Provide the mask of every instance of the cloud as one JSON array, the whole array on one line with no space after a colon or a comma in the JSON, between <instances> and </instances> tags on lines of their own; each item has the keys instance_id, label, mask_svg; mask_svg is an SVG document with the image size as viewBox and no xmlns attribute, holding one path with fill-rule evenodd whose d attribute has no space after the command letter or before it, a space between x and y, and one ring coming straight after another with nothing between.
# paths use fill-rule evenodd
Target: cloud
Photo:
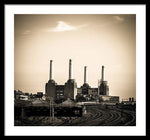
<instances>
[{"instance_id":1,"label":"cloud","mask_svg":"<svg viewBox=\"0 0 150 140\"><path fill-rule=\"evenodd\" d=\"M124 21L124 18L119 16L113 16L114 19L120 22Z\"/></svg>"},{"instance_id":2,"label":"cloud","mask_svg":"<svg viewBox=\"0 0 150 140\"><path fill-rule=\"evenodd\" d=\"M80 28L88 26L85 24L77 26L73 26L63 21L59 21L58 20L57 25L56 27L47 29L46 32L57 32L70 31L74 31L79 29Z\"/></svg>"},{"instance_id":3,"label":"cloud","mask_svg":"<svg viewBox=\"0 0 150 140\"><path fill-rule=\"evenodd\" d=\"M117 15L118 16L110 16L106 18L102 21L101 20L100 24L96 25L101 28L110 26L121 23L125 21L125 18L122 17Z\"/></svg>"}]
</instances>

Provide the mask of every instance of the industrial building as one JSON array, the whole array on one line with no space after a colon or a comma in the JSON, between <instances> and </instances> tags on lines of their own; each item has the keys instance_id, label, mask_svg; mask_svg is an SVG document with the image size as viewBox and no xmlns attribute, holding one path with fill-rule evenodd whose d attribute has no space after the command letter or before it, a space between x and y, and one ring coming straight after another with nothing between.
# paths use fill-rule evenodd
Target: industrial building
<instances>
[{"instance_id":1,"label":"industrial building","mask_svg":"<svg viewBox=\"0 0 150 140\"><path fill-rule=\"evenodd\" d=\"M108 102L115 103L119 103L119 96L109 96L105 95L104 97L104 95L100 95L99 98L100 102L106 102L104 103Z\"/></svg>"},{"instance_id":2,"label":"industrial building","mask_svg":"<svg viewBox=\"0 0 150 140\"><path fill-rule=\"evenodd\" d=\"M60 103L68 99L79 101L90 101L97 100L104 101L106 97L108 102L108 99L111 103L113 101L115 102L119 102L119 97L117 96L109 96L109 87L106 80L105 82L104 79L104 66L102 66L102 73L100 82L97 88L93 88L88 84L87 77L87 66L84 66L84 81L83 85L79 88L77 88L77 84L75 80L75 79L72 78L72 61L70 58L69 63L69 77L67 81L64 85L58 85L53 78L53 62L54 61L50 60L50 74L49 81L46 83L45 88L45 94L47 99L50 99L56 102L56 103ZM103 99L102 96L105 96ZM102 99L104 100L101 100Z\"/></svg>"},{"instance_id":3,"label":"industrial building","mask_svg":"<svg viewBox=\"0 0 150 140\"><path fill-rule=\"evenodd\" d=\"M77 93L80 94L85 95L98 94L98 88L91 88L91 86L89 86L87 79L87 66L84 66L84 81L83 85L79 88L77 88Z\"/></svg>"},{"instance_id":4,"label":"industrial building","mask_svg":"<svg viewBox=\"0 0 150 140\"><path fill-rule=\"evenodd\" d=\"M136 102L134 98L132 97L133 98L129 97L129 99L122 99L121 103L125 105L135 104Z\"/></svg>"},{"instance_id":5,"label":"industrial building","mask_svg":"<svg viewBox=\"0 0 150 140\"><path fill-rule=\"evenodd\" d=\"M87 66L85 66L84 69L84 83L82 87L81 85L80 89L79 87L77 92L78 94L82 93L84 95L97 95L95 94L100 95L105 95L109 96L109 88L107 84L107 81L104 81L104 66L102 66L102 75L100 83L98 86L98 88L91 88L88 83L87 80Z\"/></svg>"},{"instance_id":6,"label":"industrial building","mask_svg":"<svg viewBox=\"0 0 150 140\"><path fill-rule=\"evenodd\" d=\"M119 101L119 96L109 96L109 87L106 80L105 82L104 79L104 66L102 66L102 73L100 83L98 84L98 88L93 88L88 84L87 77L87 66L85 66L84 69L84 81L83 85L79 88L77 88L77 92L76 101L80 102L81 101L91 101L95 100L95 101L99 100L99 102L109 102L118 103Z\"/></svg>"},{"instance_id":7,"label":"industrial building","mask_svg":"<svg viewBox=\"0 0 150 140\"><path fill-rule=\"evenodd\" d=\"M88 83L87 80L87 66L85 66L84 69L84 83L82 87L81 85L82 94L85 95L89 94L89 88L91 88Z\"/></svg>"},{"instance_id":8,"label":"industrial building","mask_svg":"<svg viewBox=\"0 0 150 140\"><path fill-rule=\"evenodd\" d=\"M105 95L109 96L109 88L107 84L107 81L104 81L104 66L102 66L102 75L100 83L99 87L98 85L99 91L99 95Z\"/></svg>"},{"instance_id":9,"label":"industrial building","mask_svg":"<svg viewBox=\"0 0 150 140\"><path fill-rule=\"evenodd\" d=\"M53 62L54 61L50 60L50 77L48 83L46 83L45 88L45 90L46 98L50 98L57 102L62 101L63 101L69 98L73 100L75 100L75 98L77 94L77 82L76 84L75 79L72 78L72 61L70 58L69 63L69 78L67 82L66 81L65 85L57 85L57 84L54 80L52 76L53 76L53 72L52 70L53 66Z\"/></svg>"},{"instance_id":10,"label":"industrial building","mask_svg":"<svg viewBox=\"0 0 150 140\"><path fill-rule=\"evenodd\" d=\"M47 84L46 82L45 89L45 94L46 98L50 97L54 99L56 98L56 87L57 83L54 81L52 75L53 77L52 72L53 72L52 69L53 62L54 61L50 60L50 71L49 80Z\"/></svg>"}]
</instances>

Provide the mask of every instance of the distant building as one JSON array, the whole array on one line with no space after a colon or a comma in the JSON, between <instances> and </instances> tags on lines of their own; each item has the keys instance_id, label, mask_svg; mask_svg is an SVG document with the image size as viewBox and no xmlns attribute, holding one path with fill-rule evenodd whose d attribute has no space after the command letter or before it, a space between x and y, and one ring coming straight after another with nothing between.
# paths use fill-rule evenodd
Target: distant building
<instances>
[{"instance_id":1,"label":"distant building","mask_svg":"<svg viewBox=\"0 0 150 140\"><path fill-rule=\"evenodd\" d=\"M55 100L59 102L60 100L61 102L65 100L64 95L64 90L65 86L63 85L56 85L56 99Z\"/></svg>"},{"instance_id":2,"label":"distant building","mask_svg":"<svg viewBox=\"0 0 150 140\"><path fill-rule=\"evenodd\" d=\"M28 100L28 96L26 95L20 95L19 98L21 100L26 100L24 101Z\"/></svg>"},{"instance_id":3,"label":"distant building","mask_svg":"<svg viewBox=\"0 0 150 140\"><path fill-rule=\"evenodd\" d=\"M83 85L79 88L77 88L77 84L75 80L75 79L72 78L72 62L70 58L69 63L69 77L67 81L64 85L57 85L53 78L52 66L52 62L54 61L50 60L50 74L49 81L46 83L45 88L45 95L46 99L53 99L55 102L60 103L64 101L69 98L69 99L79 101L92 101L96 100L107 102L105 101L114 102L119 102L119 97L117 96L109 96L109 87L106 80L105 82L104 79L104 66L102 66L102 75L100 83L99 83L97 88L94 88L90 87L87 81L87 66L84 66L84 81Z\"/></svg>"},{"instance_id":4,"label":"distant building","mask_svg":"<svg viewBox=\"0 0 150 140\"><path fill-rule=\"evenodd\" d=\"M14 97L17 101L19 99L20 93L15 90L14 91Z\"/></svg>"},{"instance_id":5,"label":"distant building","mask_svg":"<svg viewBox=\"0 0 150 140\"><path fill-rule=\"evenodd\" d=\"M109 88L107 84L107 81L104 81L104 66L102 66L102 74L101 81L98 86L98 88L94 88L90 87L87 81L87 66L85 66L84 69L84 83L82 87L81 85L81 88L76 89L78 90L77 93L82 95L79 95L76 97L81 99L78 100L82 99L81 96L83 96L85 99L82 100L94 100L94 99L96 100L99 95L109 96Z\"/></svg>"},{"instance_id":6,"label":"distant building","mask_svg":"<svg viewBox=\"0 0 150 140\"><path fill-rule=\"evenodd\" d=\"M48 82L49 83L46 83L45 89L46 97L51 97L55 99L56 97L56 93L55 95L56 91L56 87L57 83L55 83L55 81L50 79Z\"/></svg>"},{"instance_id":7,"label":"distant building","mask_svg":"<svg viewBox=\"0 0 150 140\"><path fill-rule=\"evenodd\" d=\"M14 90L14 96L15 100L28 100L29 96L29 93L23 93L22 91L18 90L19 91Z\"/></svg>"},{"instance_id":8,"label":"distant building","mask_svg":"<svg viewBox=\"0 0 150 140\"><path fill-rule=\"evenodd\" d=\"M48 83L46 83L45 88L45 94L46 98L50 97L54 99L56 99L56 87L57 83L55 83L55 80L54 82L52 75L53 77L52 73L53 75L52 70L52 65L53 63L52 62L54 61L50 60L50 75Z\"/></svg>"},{"instance_id":9,"label":"distant building","mask_svg":"<svg viewBox=\"0 0 150 140\"><path fill-rule=\"evenodd\" d=\"M98 88L89 88L89 90L88 94L91 95L98 95Z\"/></svg>"},{"instance_id":10,"label":"distant building","mask_svg":"<svg viewBox=\"0 0 150 140\"><path fill-rule=\"evenodd\" d=\"M84 82L83 86L81 86L83 96L84 95L90 94L89 93L89 89L90 87L87 81L87 66L84 66Z\"/></svg>"},{"instance_id":11,"label":"distant building","mask_svg":"<svg viewBox=\"0 0 150 140\"><path fill-rule=\"evenodd\" d=\"M119 103L119 96L109 96L109 88L107 84L107 81L104 81L104 66L102 66L102 75L100 83L98 84L98 88L94 88L90 87L87 81L87 66L85 66L84 69L84 82L83 87L82 85L79 89L78 87L77 90L78 95L76 97L76 101L80 102L84 101L82 102L89 101L95 101L99 100L99 102L108 102L113 103L111 102L118 103Z\"/></svg>"},{"instance_id":12,"label":"distant building","mask_svg":"<svg viewBox=\"0 0 150 140\"><path fill-rule=\"evenodd\" d=\"M29 96L29 93L24 93L24 95Z\"/></svg>"},{"instance_id":13,"label":"distant building","mask_svg":"<svg viewBox=\"0 0 150 140\"><path fill-rule=\"evenodd\" d=\"M108 97L109 93L109 88L107 84L107 81L101 81L99 88L99 95L107 95Z\"/></svg>"},{"instance_id":14,"label":"distant building","mask_svg":"<svg viewBox=\"0 0 150 140\"><path fill-rule=\"evenodd\" d=\"M73 100L74 100L77 94L77 84L73 78L72 80L72 62L70 58L69 63L69 78L67 82L66 81L65 85L57 85L57 83L55 83L55 82L52 78L52 59L50 62L50 81L49 79L48 83L46 83L45 89L46 97L54 98L52 99L56 101L61 100L66 100L68 98L72 99Z\"/></svg>"},{"instance_id":15,"label":"distant building","mask_svg":"<svg viewBox=\"0 0 150 140\"><path fill-rule=\"evenodd\" d=\"M135 99L132 97L133 98L129 97L129 99L122 99L122 102L120 103L127 105L133 104L132 105L136 103Z\"/></svg>"},{"instance_id":16,"label":"distant building","mask_svg":"<svg viewBox=\"0 0 150 140\"><path fill-rule=\"evenodd\" d=\"M109 88L107 84L107 81L104 81L104 66L102 66L102 75L100 84L98 88L99 88L99 95L107 95L108 97L109 93Z\"/></svg>"},{"instance_id":17,"label":"distant building","mask_svg":"<svg viewBox=\"0 0 150 140\"><path fill-rule=\"evenodd\" d=\"M38 98L42 98L43 96L43 92L37 92L37 96Z\"/></svg>"},{"instance_id":18,"label":"distant building","mask_svg":"<svg viewBox=\"0 0 150 140\"><path fill-rule=\"evenodd\" d=\"M73 100L74 100L77 94L77 84L74 79L69 79L65 84L64 93L65 99L69 98Z\"/></svg>"},{"instance_id":19,"label":"distant building","mask_svg":"<svg viewBox=\"0 0 150 140\"><path fill-rule=\"evenodd\" d=\"M77 94L82 94L82 89L81 88L77 88Z\"/></svg>"},{"instance_id":20,"label":"distant building","mask_svg":"<svg viewBox=\"0 0 150 140\"><path fill-rule=\"evenodd\" d=\"M100 95L99 96L99 102L108 103L106 102L113 103L119 103L119 96L110 96L104 95L106 96Z\"/></svg>"}]
</instances>

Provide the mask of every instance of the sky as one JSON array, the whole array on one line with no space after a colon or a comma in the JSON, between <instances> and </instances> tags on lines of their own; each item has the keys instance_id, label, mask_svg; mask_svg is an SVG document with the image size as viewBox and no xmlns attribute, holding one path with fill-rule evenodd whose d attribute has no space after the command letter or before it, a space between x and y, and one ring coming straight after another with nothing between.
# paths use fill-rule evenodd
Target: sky
<instances>
[{"instance_id":1,"label":"sky","mask_svg":"<svg viewBox=\"0 0 150 140\"><path fill-rule=\"evenodd\" d=\"M118 14L117 15L111 14L45 14L41 15L35 14L28 14L24 15L20 14L14 16L14 87L15 90L22 90L23 92L34 93L41 91L45 94L45 84L49 79L49 70L50 60L53 60L53 65L54 69L53 74L54 79L57 84L64 84L68 80L69 74L69 59L72 59L73 71L73 79L75 79L78 87L82 86L84 81L84 66L87 66L88 71L87 75L88 83L91 87L98 87L98 82L101 78L101 68L103 64L105 67L104 80L108 81L109 89L109 94L113 96L120 96L120 99L125 99L131 97L136 98L136 15Z\"/></svg>"}]
</instances>

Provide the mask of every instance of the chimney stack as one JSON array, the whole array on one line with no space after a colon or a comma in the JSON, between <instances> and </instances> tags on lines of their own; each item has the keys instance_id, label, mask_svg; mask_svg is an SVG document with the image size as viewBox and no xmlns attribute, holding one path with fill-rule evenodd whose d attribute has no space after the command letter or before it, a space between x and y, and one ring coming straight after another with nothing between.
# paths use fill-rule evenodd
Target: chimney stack
<instances>
[{"instance_id":1,"label":"chimney stack","mask_svg":"<svg viewBox=\"0 0 150 140\"><path fill-rule=\"evenodd\" d=\"M87 66L84 66L84 83L87 83Z\"/></svg>"},{"instance_id":2,"label":"chimney stack","mask_svg":"<svg viewBox=\"0 0 150 140\"><path fill-rule=\"evenodd\" d=\"M102 66L102 79L100 80L104 81L104 66Z\"/></svg>"},{"instance_id":3,"label":"chimney stack","mask_svg":"<svg viewBox=\"0 0 150 140\"><path fill-rule=\"evenodd\" d=\"M52 64L53 60L50 60L50 80L54 79L53 78L53 70L52 72L53 66L52 68L53 62Z\"/></svg>"},{"instance_id":4,"label":"chimney stack","mask_svg":"<svg viewBox=\"0 0 150 140\"><path fill-rule=\"evenodd\" d=\"M134 98L132 96L131 101L134 102Z\"/></svg>"},{"instance_id":5,"label":"chimney stack","mask_svg":"<svg viewBox=\"0 0 150 140\"><path fill-rule=\"evenodd\" d=\"M72 79L72 61L73 60L69 59L69 79Z\"/></svg>"}]
</instances>

